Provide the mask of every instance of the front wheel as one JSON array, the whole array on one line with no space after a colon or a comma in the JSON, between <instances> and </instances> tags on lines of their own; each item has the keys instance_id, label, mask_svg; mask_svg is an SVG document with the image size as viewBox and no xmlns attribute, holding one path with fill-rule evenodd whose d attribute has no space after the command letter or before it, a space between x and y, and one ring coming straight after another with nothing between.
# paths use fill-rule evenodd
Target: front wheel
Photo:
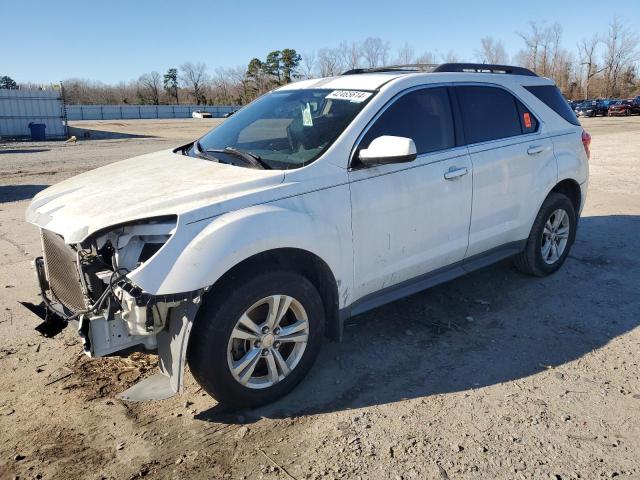
<instances>
[{"instance_id":1,"label":"front wheel","mask_svg":"<svg viewBox=\"0 0 640 480\"><path fill-rule=\"evenodd\" d=\"M239 275L210 292L197 316L191 334L187 353L189 366L197 382L212 396L222 403L234 407L254 407L275 401L292 390L308 372L318 354L323 338L324 314L323 303L317 290L307 278L296 273L275 271L255 275Z\"/></svg>"},{"instance_id":2,"label":"front wheel","mask_svg":"<svg viewBox=\"0 0 640 480\"><path fill-rule=\"evenodd\" d=\"M575 239L577 222L575 209L571 201L563 194L552 192L543 203L535 220L524 250L514 258L516 267L524 273L537 276L546 276L558 270L564 262Z\"/></svg>"}]
</instances>

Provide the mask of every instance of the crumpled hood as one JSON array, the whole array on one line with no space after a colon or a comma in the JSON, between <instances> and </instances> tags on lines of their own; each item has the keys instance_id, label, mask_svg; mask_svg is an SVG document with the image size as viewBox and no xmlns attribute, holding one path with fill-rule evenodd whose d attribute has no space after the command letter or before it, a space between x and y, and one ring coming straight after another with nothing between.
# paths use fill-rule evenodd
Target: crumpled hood
<instances>
[{"instance_id":1,"label":"crumpled hood","mask_svg":"<svg viewBox=\"0 0 640 480\"><path fill-rule=\"evenodd\" d=\"M206 207L216 205L227 200L260 192L282 183L285 173L275 170L260 170L227 165L174 153L170 151L161 151L110 164L68 179L50 187L35 196L26 213L26 221L62 235L67 243L77 243L97 231L114 225L146 218L190 212L200 210L207 217Z\"/></svg>"}]
</instances>

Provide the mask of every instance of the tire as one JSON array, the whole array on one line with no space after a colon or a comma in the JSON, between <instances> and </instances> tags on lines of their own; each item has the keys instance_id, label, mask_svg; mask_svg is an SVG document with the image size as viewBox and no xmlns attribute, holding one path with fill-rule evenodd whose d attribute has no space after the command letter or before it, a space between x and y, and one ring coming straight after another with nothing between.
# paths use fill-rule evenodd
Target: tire
<instances>
[{"instance_id":1,"label":"tire","mask_svg":"<svg viewBox=\"0 0 640 480\"><path fill-rule=\"evenodd\" d=\"M534 222L524 250L513 258L515 265L521 272L531 275L542 277L553 273L559 269L565 261L574 242L576 233L577 221L576 213L573 205L567 196L552 191L543 203ZM547 233L545 227L549 221L550 225L554 220L562 218L559 228L554 229L559 233L552 236ZM553 246L547 250L546 257L542 247L549 245L549 241L556 244L556 251L557 255L553 255ZM566 239L560 237L565 235L563 228L565 224L568 228ZM560 214L556 213L560 211L565 212L566 218Z\"/></svg>"},{"instance_id":2,"label":"tire","mask_svg":"<svg viewBox=\"0 0 640 480\"><path fill-rule=\"evenodd\" d=\"M222 404L233 408L254 407L273 402L290 392L305 376L313 364L320 350L324 331L325 315L322 300L314 285L304 276L288 271L274 271L256 274L251 272L238 274L222 285L213 290L206 296L195 320L188 345L187 358L192 374L203 389ZM269 312L283 311L282 305L287 305L278 330L275 323L267 333L261 330L267 326ZM254 324L249 328L239 322L240 318L249 325L243 314L249 315ZM232 371L232 364L237 366L236 375ZM280 301L291 298L291 304ZM250 365L243 370L243 361ZM306 320L306 329L300 330ZM285 334L287 328L294 333ZM276 376L271 375L275 367ZM306 342L299 340L306 336ZM280 361L285 361L286 369Z\"/></svg>"}]
</instances>

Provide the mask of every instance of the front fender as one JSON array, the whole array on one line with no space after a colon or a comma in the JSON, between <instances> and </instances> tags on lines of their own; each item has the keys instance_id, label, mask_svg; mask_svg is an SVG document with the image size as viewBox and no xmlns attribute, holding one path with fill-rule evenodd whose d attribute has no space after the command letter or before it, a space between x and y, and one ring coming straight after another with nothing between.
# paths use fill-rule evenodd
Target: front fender
<instances>
[{"instance_id":1,"label":"front fender","mask_svg":"<svg viewBox=\"0 0 640 480\"><path fill-rule=\"evenodd\" d=\"M279 248L295 248L309 251L324 260L331 270L339 286L340 307L347 301L352 274L350 258L344 258L347 252L351 252L351 239L348 221L340 221L333 224L298 207L295 200L281 202L289 205L273 204L257 205L186 225L178 225L177 233L151 261L130 275L131 280L146 291L157 295L193 291L212 285L225 273L242 261L256 254ZM348 213L344 217L348 220Z\"/></svg>"}]
</instances>

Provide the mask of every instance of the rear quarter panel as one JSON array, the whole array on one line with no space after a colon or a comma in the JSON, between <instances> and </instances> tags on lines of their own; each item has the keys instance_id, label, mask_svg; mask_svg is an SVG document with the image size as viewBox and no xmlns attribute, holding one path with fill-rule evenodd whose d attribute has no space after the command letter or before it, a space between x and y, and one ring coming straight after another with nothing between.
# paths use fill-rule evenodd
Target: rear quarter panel
<instances>
[{"instance_id":1,"label":"rear quarter panel","mask_svg":"<svg viewBox=\"0 0 640 480\"><path fill-rule=\"evenodd\" d=\"M546 128L553 143L554 153L557 164L557 182L569 179L574 180L581 185L582 197L581 208L584 204L584 200L589 173L588 168L588 160L581 139L583 129L582 125L574 125L563 118L523 87L527 85L538 85L542 84L555 85L552 81L535 77L521 81L521 85L517 87L518 94L532 106L535 112L542 116Z\"/></svg>"},{"instance_id":2,"label":"rear quarter panel","mask_svg":"<svg viewBox=\"0 0 640 480\"><path fill-rule=\"evenodd\" d=\"M566 179L570 179L574 180L581 185L585 185L588 180L589 171L588 166L588 161L581 138L583 127L576 127L567 131L555 134L552 138L554 146L554 153L557 161L558 169L558 182Z\"/></svg>"}]
</instances>

